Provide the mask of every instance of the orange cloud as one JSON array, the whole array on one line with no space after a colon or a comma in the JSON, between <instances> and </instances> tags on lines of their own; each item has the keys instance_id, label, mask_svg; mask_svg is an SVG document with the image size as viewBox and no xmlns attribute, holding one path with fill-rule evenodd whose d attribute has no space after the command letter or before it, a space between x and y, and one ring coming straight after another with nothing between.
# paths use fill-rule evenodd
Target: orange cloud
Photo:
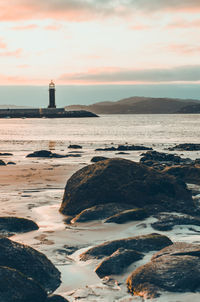
<instances>
[{"instance_id":1,"label":"orange cloud","mask_svg":"<svg viewBox=\"0 0 200 302\"><path fill-rule=\"evenodd\" d=\"M0 49L6 49L7 47L7 45L2 41L0 41Z\"/></svg>"},{"instance_id":2,"label":"orange cloud","mask_svg":"<svg viewBox=\"0 0 200 302\"><path fill-rule=\"evenodd\" d=\"M113 16L125 17L132 14L137 14L140 12L147 14L159 13L162 14L166 12L187 12L196 13L200 12L200 2L197 0L140 0L135 1L131 0L120 0L116 1L110 0L70 0L51 0L47 1L35 0L21 0L9 1L9 5L7 0L1 0L0 7L0 21L11 21L37 19L60 19L70 21L84 21Z\"/></svg>"},{"instance_id":3,"label":"orange cloud","mask_svg":"<svg viewBox=\"0 0 200 302\"><path fill-rule=\"evenodd\" d=\"M200 45L196 45L192 46L194 45L178 44L173 44L175 45L171 45L167 47L168 50L174 52L180 53L183 54L187 54L185 55L189 54L198 53L200 52Z\"/></svg>"}]
</instances>

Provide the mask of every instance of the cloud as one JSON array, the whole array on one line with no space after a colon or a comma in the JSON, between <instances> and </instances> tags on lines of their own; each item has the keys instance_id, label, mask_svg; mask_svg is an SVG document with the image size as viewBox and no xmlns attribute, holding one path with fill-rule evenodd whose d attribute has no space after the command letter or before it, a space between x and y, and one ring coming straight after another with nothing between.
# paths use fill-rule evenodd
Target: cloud
<instances>
[{"instance_id":1,"label":"cloud","mask_svg":"<svg viewBox=\"0 0 200 302\"><path fill-rule=\"evenodd\" d=\"M65 74L61 76L58 80L62 82L87 83L117 83L121 82L123 83L127 82L131 83L138 82L148 83L153 82L153 83L168 82L193 82L200 81L200 65L195 66L183 66L166 69L150 69L136 70L132 69L108 68L86 72L80 73Z\"/></svg>"},{"instance_id":2,"label":"cloud","mask_svg":"<svg viewBox=\"0 0 200 302\"><path fill-rule=\"evenodd\" d=\"M27 25L20 25L12 27L13 30L30 30L38 28L38 25L34 24L31 24Z\"/></svg>"},{"instance_id":3,"label":"cloud","mask_svg":"<svg viewBox=\"0 0 200 302\"><path fill-rule=\"evenodd\" d=\"M17 58L21 56L22 54L22 49L16 49L18 50L10 51L8 50L0 52L0 57L2 56L11 57L15 57Z\"/></svg>"},{"instance_id":4,"label":"cloud","mask_svg":"<svg viewBox=\"0 0 200 302\"><path fill-rule=\"evenodd\" d=\"M167 25L168 28L171 29L181 29L194 28L198 28L199 30L200 24L200 19L194 20L189 20L191 21L183 19L181 21L180 19L178 20L173 22Z\"/></svg>"},{"instance_id":5,"label":"cloud","mask_svg":"<svg viewBox=\"0 0 200 302\"><path fill-rule=\"evenodd\" d=\"M4 42L0 40L0 49L6 49L7 47L7 46Z\"/></svg>"},{"instance_id":6,"label":"cloud","mask_svg":"<svg viewBox=\"0 0 200 302\"><path fill-rule=\"evenodd\" d=\"M167 49L168 50L172 52L174 52L186 55L189 54L189 55L192 54L198 53L199 55L200 49L200 45L194 45L178 44L175 44L168 46Z\"/></svg>"},{"instance_id":7,"label":"cloud","mask_svg":"<svg viewBox=\"0 0 200 302\"><path fill-rule=\"evenodd\" d=\"M50 0L46 1L36 0L17 0L9 2L9 6L7 0L1 0L0 5L0 21L7 21L37 19L58 19L76 21L85 21L103 17L118 16L125 16L140 12L151 14L159 12L163 13L167 11L186 12L194 12L196 13L200 11L200 0L122 0Z\"/></svg>"}]
</instances>

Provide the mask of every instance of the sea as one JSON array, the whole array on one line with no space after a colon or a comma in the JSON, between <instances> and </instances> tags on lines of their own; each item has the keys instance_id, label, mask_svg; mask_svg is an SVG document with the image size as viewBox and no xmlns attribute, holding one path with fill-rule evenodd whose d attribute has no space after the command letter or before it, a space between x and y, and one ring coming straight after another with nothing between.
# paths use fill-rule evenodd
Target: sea
<instances>
[{"instance_id":1,"label":"sea","mask_svg":"<svg viewBox=\"0 0 200 302\"><path fill-rule=\"evenodd\" d=\"M172 115L149 115L102 115L97 118L35 119L0 119L0 152L9 152L14 154L10 159L18 165L25 165L30 162L26 155L34 151L43 149L62 154L70 153L69 144L77 144L83 146L80 151L81 157L74 157L55 159L56 164L68 163L70 164L85 165L90 163L93 156L101 155L111 157L121 157L132 160L139 161L142 151L133 151L120 155L115 152L110 152L95 151L96 149L127 144L141 145L151 147L155 150L163 152L169 152L167 148L180 143L200 143L200 115L196 114ZM100 280L93 271L98 263L82 263L79 259L79 255L90 246L109 240L154 232L156 231L151 228L152 218L148 218L143 224L129 223L121 225L97 223L66 227L59 209L63 193L63 188L40 188L33 190L21 192L20 185L17 192L6 191L6 187L0 186L2 203L0 209L5 211L7 204L14 209L16 214L21 213L20 202L33 206L28 213L32 219L35 218L41 229L25 234L15 235L12 239L35 247L34 243L45 234L49 244L36 245L38 249L49 257L62 273L63 284L58 288L57 293L62 295L70 301L88 302L92 301L113 302L142 302L147 300L137 297L133 297L127 293L125 283L126 275L122 276L119 283L111 279ZM179 241L200 243L200 227L176 226L173 231L163 232L174 241ZM161 297L151 301L168 302L187 302L191 300L195 302L200 301L200 293L187 293L183 294L173 293L164 293ZM70 257L65 256L64 247L68 244L72 244L79 241L83 246ZM200 158L200 151L186 152L176 151L179 156L193 158ZM151 259L151 253L138 264L142 265ZM197 188L200 200L200 187ZM130 270L135 269L134 263ZM120 287L120 282L125 285ZM52 165L52 158L50 164Z\"/></svg>"}]
</instances>

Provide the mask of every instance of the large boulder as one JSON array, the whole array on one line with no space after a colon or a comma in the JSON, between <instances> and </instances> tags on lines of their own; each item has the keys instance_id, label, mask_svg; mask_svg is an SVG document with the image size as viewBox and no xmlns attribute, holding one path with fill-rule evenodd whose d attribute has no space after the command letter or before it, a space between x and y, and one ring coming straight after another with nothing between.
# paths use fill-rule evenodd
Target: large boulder
<instances>
[{"instance_id":1,"label":"large boulder","mask_svg":"<svg viewBox=\"0 0 200 302\"><path fill-rule=\"evenodd\" d=\"M176 176L174 177L178 178L187 183L198 184L200 184L200 165L177 165L179 166L166 167L163 171L163 173L167 173L165 174Z\"/></svg>"},{"instance_id":2,"label":"large boulder","mask_svg":"<svg viewBox=\"0 0 200 302\"><path fill-rule=\"evenodd\" d=\"M7 267L0 266L0 301L3 302L46 302L47 293L40 287L39 283L36 282L30 278L26 276L20 272L14 269Z\"/></svg>"},{"instance_id":3,"label":"large boulder","mask_svg":"<svg viewBox=\"0 0 200 302\"><path fill-rule=\"evenodd\" d=\"M167 237L163 235L152 233L153 234L144 235L122 239L120 239L112 241L108 241L104 243L91 248L85 252L83 252L80 256L81 261L86 261L93 258L100 259L104 257L109 256L120 248L131 250L134 250L140 252L146 252L160 250L163 248L172 244L172 241Z\"/></svg>"},{"instance_id":4,"label":"large boulder","mask_svg":"<svg viewBox=\"0 0 200 302\"><path fill-rule=\"evenodd\" d=\"M0 266L5 266L10 268L15 269L22 273L29 278L33 279L43 287L46 291L51 292L55 290L60 284L60 273L57 269L45 255L28 246L15 242L4 237L0 237Z\"/></svg>"},{"instance_id":5,"label":"large boulder","mask_svg":"<svg viewBox=\"0 0 200 302\"><path fill-rule=\"evenodd\" d=\"M29 219L16 217L11 217L8 216L4 217L0 217L0 234L6 235L10 235L9 236L15 233L23 233L39 229L38 225L33 221Z\"/></svg>"},{"instance_id":6,"label":"large boulder","mask_svg":"<svg viewBox=\"0 0 200 302\"><path fill-rule=\"evenodd\" d=\"M118 250L114 252L111 256L109 256L102 261L97 267L95 271L100 278L102 278L108 275L117 274L121 274L125 268L132 264L132 263L137 261L143 258L144 255L142 253L132 250L128 250L123 248L119 248Z\"/></svg>"},{"instance_id":7,"label":"large boulder","mask_svg":"<svg viewBox=\"0 0 200 302\"><path fill-rule=\"evenodd\" d=\"M185 244L175 244L164 249L153 256L152 261L144 265L139 267L128 277L127 282L128 289L132 294L142 296L145 298L154 298L159 296L160 292L164 291L175 292L189 292L200 291L200 263L199 259L200 255L200 246L196 246Z\"/></svg>"},{"instance_id":8,"label":"large boulder","mask_svg":"<svg viewBox=\"0 0 200 302\"><path fill-rule=\"evenodd\" d=\"M148 207L154 208L154 211L160 208L163 210L177 210L182 211L187 210L193 207L193 203L191 193L187 188L184 182L181 181L172 176L163 174L142 164L123 159L118 158L102 161L85 167L76 172L67 182L63 199L60 210L63 214L70 215L75 215L79 213L83 210L99 204L106 204L112 202L131 205L132 208L137 207L141 208Z\"/></svg>"}]
</instances>

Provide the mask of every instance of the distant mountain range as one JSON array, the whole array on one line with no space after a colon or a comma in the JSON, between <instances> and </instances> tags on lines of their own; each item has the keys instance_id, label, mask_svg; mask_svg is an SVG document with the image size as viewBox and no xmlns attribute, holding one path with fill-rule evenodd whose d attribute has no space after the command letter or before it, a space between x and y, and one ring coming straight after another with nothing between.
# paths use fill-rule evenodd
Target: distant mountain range
<instances>
[{"instance_id":1,"label":"distant mountain range","mask_svg":"<svg viewBox=\"0 0 200 302\"><path fill-rule=\"evenodd\" d=\"M128 98L113 102L110 101L94 103L94 104L86 106L87 105L73 105L64 107L68 110L87 110L93 112L97 114L164 114L187 113L200 113L200 100L188 99L159 98L137 97Z\"/></svg>"}]
</instances>

